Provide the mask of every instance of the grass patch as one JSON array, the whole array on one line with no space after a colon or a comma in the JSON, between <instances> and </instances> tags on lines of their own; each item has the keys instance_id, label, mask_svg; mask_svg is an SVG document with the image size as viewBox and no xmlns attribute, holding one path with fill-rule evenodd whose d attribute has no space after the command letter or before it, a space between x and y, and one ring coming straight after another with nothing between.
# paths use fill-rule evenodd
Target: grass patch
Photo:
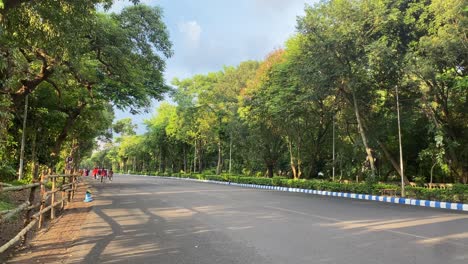
<instances>
[{"instance_id":1,"label":"grass patch","mask_svg":"<svg viewBox=\"0 0 468 264\"><path fill-rule=\"evenodd\" d=\"M5 197L0 197L0 211L9 210L14 209L14 205L10 203L5 199L3 198Z\"/></svg>"}]
</instances>

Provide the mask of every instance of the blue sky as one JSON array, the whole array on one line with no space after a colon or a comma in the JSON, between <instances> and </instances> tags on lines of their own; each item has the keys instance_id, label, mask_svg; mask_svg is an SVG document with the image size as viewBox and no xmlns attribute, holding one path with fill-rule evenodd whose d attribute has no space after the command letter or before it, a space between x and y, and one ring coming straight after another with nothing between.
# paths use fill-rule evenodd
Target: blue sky
<instances>
[{"instance_id":1,"label":"blue sky","mask_svg":"<svg viewBox=\"0 0 468 264\"><path fill-rule=\"evenodd\" d=\"M216 0L143 0L140 2L152 6L156 5L162 7L164 15L164 21L168 28L171 40L173 44L174 56L167 61L165 77L168 84L174 77L187 78L193 75L206 73L221 70L224 65L237 65L244 60L262 60L270 52L283 46L284 42L295 32L296 18L304 14L304 8L306 4L313 4L317 0L240 0L234 1ZM136 115L116 110L116 120L130 116L138 126L138 134L144 133L145 129L143 121L151 116L159 103L155 102L150 112ZM110 12L118 12L125 6L131 4L126 1L117 1Z\"/></svg>"}]
</instances>

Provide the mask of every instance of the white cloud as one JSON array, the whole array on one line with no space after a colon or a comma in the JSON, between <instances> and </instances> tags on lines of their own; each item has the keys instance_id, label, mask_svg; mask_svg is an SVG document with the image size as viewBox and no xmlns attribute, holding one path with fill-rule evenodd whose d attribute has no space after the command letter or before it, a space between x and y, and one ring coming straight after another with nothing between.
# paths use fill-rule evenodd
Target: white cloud
<instances>
[{"instance_id":1,"label":"white cloud","mask_svg":"<svg viewBox=\"0 0 468 264\"><path fill-rule=\"evenodd\" d=\"M194 48L199 46L202 29L200 25L199 25L197 21L186 21L188 22L183 22L179 24L179 31L185 35L186 40L188 43L190 47L194 47Z\"/></svg>"}]
</instances>

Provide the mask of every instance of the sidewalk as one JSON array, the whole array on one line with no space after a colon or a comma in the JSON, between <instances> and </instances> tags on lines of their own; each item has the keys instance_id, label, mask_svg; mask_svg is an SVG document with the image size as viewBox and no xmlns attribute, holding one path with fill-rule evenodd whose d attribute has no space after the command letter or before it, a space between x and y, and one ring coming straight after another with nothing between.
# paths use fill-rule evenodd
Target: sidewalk
<instances>
[{"instance_id":1,"label":"sidewalk","mask_svg":"<svg viewBox=\"0 0 468 264\"><path fill-rule=\"evenodd\" d=\"M82 224L84 223L92 204L83 202L87 185L81 185L76 193L73 202L69 204L63 214L56 219L52 221L46 229L40 231L28 244L26 248L16 253L17 254L5 263L23 264L34 263L64 263L73 253L68 251L73 245L74 241L78 238Z\"/></svg>"}]
</instances>

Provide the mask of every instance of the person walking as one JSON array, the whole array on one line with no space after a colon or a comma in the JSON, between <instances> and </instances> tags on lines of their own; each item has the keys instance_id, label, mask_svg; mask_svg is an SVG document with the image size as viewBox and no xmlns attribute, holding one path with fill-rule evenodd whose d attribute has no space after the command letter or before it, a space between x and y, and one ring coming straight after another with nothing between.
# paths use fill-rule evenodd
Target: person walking
<instances>
[{"instance_id":1,"label":"person walking","mask_svg":"<svg viewBox=\"0 0 468 264\"><path fill-rule=\"evenodd\" d=\"M112 181L113 180L113 176L114 172L113 172L112 168L111 168L108 173L108 177L109 181Z\"/></svg>"},{"instance_id":2,"label":"person walking","mask_svg":"<svg viewBox=\"0 0 468 264\"><path fill-rule=\"evenodd\" d=\"M107 170L103 168L101 170L101 175L100 173L101 177L101 184L106 176L107 178Z\"/></svg>"},{"instance_id":3,"label":"person walking","mask_svg":"<svg viewBox=\"0 0 468 264\"><path fill-rule=\"evenodd\" d=\"M94 179L97 179L98 169L99 168L95 167L92 172L92 175Z\"/></svg>"}]
</instances>

